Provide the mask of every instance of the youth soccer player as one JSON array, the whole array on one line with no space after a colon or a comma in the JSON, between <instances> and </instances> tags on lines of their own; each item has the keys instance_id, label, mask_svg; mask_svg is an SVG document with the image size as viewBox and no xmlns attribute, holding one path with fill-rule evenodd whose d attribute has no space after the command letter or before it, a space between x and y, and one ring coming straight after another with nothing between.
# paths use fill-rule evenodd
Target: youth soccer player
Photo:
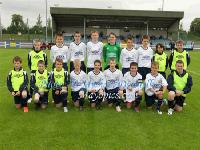
<instances>
[{"instance_id":1,"label":"youth soccer player","mask_svg":"<svg viewBox=\"0 0 200 150\"><path fill-rule=\"evenodd\" d=\"M22 60L19 56L15 56L13 59L14 69L10 71L8 76L7 79L7 85L8 89L11 93L11 94L14 98L15 105L17 109L20 109L22 106L24 110L24 112L28 112L27 100L28 88L28 77L27 72L23 70L22 65Z\"/></svg>"},{"instance_id":2,"label":"youth soccer player","mask_svg":"<svg viewBox=\"0 0 200 150\"><path fill-rule=\"evenodd\" d=\"M145 80L147 74L150 73L151 69L150 70L151 66L151 60L153 56L153 52L154 53L152 49L149 45L149 37L148 35L144 35L142 38L142 46L138 48L138 71L142 76L143 80Z\"/></svg>"},{"instance_id":3,"label":"youth soccer player","mask_svg":"<svg viewBox=\"0 0 200 150\"><path fill-rule=\"evenodd\" d=\"M174 110L178 112L182 111L183 107L183 104L186 98L186 94L188 94L191 90L192 84L193 86L192 78L184 69L184 63L182 60L178 60L176 63L176 70L169 75L167 80L168 84L168 88L167 86L169 92L168 95L168 107L169 107L168 111L168 115L172 115Z\"/></svg>"},{"instance_id":4,"label":"youth soccer player","mask_svg":"<svg viewBox=\"0 0 200 150\"><path fill-rule=\"evenodd\" d=\"M156 50L152 60L158 62L159 64L159 68L158 72L166 79L166 74L165 72L168 66L168 57L166 53L164 51L164 45L160 43L159 42L156 46Z\"/></svg>"},{"instance_id":5,"label":"youth soccer player","mask_svg":"<svg viewBox=\"0 0 200 150\"><path fill-rule=\"evenodd\" d=\"M127 48L122 49L120 57L120 62L122 65L122 71L123 75L130 70L130 63L132 62L136 62L137 64L138 60L138 51L135 49L134 49L133 45L134 47L133 43L133 39L132 37L128 37L127 40Z\"/></svg>"},{"instance_id":6,"label":"youth soccer player","mask_svg":"<svg viewBox=\"0 0 200 150\"><path fill-rule=\"evenodd\" d=\"M64 70L63 65L63 60L59 58L56 58L55 63L55 67L53 71L51 73L51 80L52 92L52 96L55 104L57 108L63 107L63 111L66 112L68 112L67 103L68 87L67 89L68 83L68 72Z\"/></svg>"},{"instance_id":7,"label":"youth soccer player","mask_svg":"<svg viewBox=\"0 0 200 150\"><path fill-rule=\"evenodd\" d=\"M81 41L81 33L78 31L77 30L74 34L74 41L70 43L69 49L70 51L70 71L71 73L74 69L74 63L73 63L75 59L79 59L81 62L81 71L82 69L85 73L86 71L86 67L84 62L86 57L86 45L82 42Z\"/></svg>"},{"instance_id":8,"label":"youth soccer player","mask_svg":"<svg viewBox=\"0 0 200 150\"><path fill-rule=\"evenodd\" d=\"M63 61L63 67L65 71L68 71L68 61L70 54L70 53L67 46L64 45L64 38L62 33L57 33L55 36L55 41L56 45L52 46L51 49L50 54L50 58L53 64L52 68L54 69L55 67L55 62L56 58L62 59Z\"/></svg>"},{"instance_id":9,"label":"youth soccer player","mask_svg":"<svg viewBox=\"0 0 200 150\"><path fill-rule=\"evenodd\" d=\"M104 44L103 51L103 56L105 69L104 70L108 69L109 67L109 62L110 58L114 58L115 59L116 67L118 70L119 68L119 62L121 50L120 45L119 46L116 42L116 34L112 32L111 32L108 37L108 42L105 46Z\"/></svg>"},{"instance_id":10,"label":"youth soccer player","mask_svg":"<svg viewBox=\"0 0 200 150\"><path fill-rule=\"evenodd\" d=\"M163 96L167 88L167 84L168 85L166 80L159 72L158 74L159 66L158 62L152 62L151 67L151 73L147 74L145 81L145 97L146 105L148 108L152 108L153 104L155 104L156 99L157 101L156 105L156 109L158 113L158 114L162 114L162 113L161 109L160 109L163 102Z\"/></svg>"},{"instance_id":11,"label":"youth soccer player","mask_svg":"<svg viewBox=\"0 0 200 150\"><path fill-rule=\"evenodd\" d=\"M124 84L123 86L126 91L126 102L127 108L131 108L134 102L134 108L135 112L139 112L140 111L139 106L142 99L142 93L143 95L142 88L143 88L142 77L137 71L138 71L138 67L136 62L131 62L130 65L130 71L129 71L124 75L123 80Z\"/></svg>"},{"instance_id":12,"label":"youth soccer player","mask_svg":"<svg viewBox=\"0 0 200 150\"><path fill-rule=\"evenodd\" d=\"M186 70L190 63L190 57L189 53L185 50L183 49L184 47L184 42L182 40L178 40L177 42L176 40L176 48L174 51L173 49L169 58L169 66L171 70L172 71L176 70L176 63L178 60L182 60L184 64L184 70Z\"/></svg>"},{"instance_id":13,"label":"youth soccer player","mask_svg":"<svg viewBox=\"0 0 200 150\"><path fill-rule=\"evenodd\" d=\"M42 50L41 49L41 41L37 39L34 41L34 45L33 50L31 50L28 54L28 65L31 71L31 74L36 72L38 69L37 67L38 61L43 60L45 63L46 68L48 63L48 62L46 53ZM29 95L30 97L28 101L30 103L32 100L33 90L30 86L30 95Z\"/></svg>"},{"instance_id":14,"label":"youth soccer player","mask_svg":"<svg viewBox=\"0 0 200 150\"><path fill-rule=\"evenodd\" d=\"M106 79L106 89L105 87L106 97L107 100L110 108L114 104L115 104L117 113L118 112L121 112L120 103L120 97L124 96L123 95L123 89L122 85L123 77L122 72L118 69L116 69L116 63L114 58L110 58L109 66L110 68L104 71L104 75Z\"/></svg>"},{"instance_id":15,"label":"youth soccer player","mask_svg":"<svg viewBox=\"0 0 200 150\"><path fill-rule=\"evenodd\" d=\"M71 91L72 89L71 93L72 99L74 103L74 104L75 107L79 107L80 111L84 111L83 110L84 101L87 87L87 76L85 72L80 69L81 67L81 61L79 59L75 59L74 61L74 65L75 69L70 73Z\"/></svg>"},{"instance_id":16,"label":"youth soccer player","mask_svg":"<svg viewBox=\"0 0 200 150\"><path fill-rule=\"evenodd\" d=\"M47 107L48 103L48 97L49 87L50 79L48 71L45 68L45 62L42 60L41 59L38 63L38 70L34 73L31 74L31 78L30 85L34 92L34 100L36 107L36 108L40 108L45 109Z\"/></svg>"},{"instance_id":17,"label":"youth soccer player","mask_svg":"<svg viewBox=\"0 0 200 150\"><path fill-rule=\"evenodd\" d=\"M95 60L94 63L94 70L89 72L88 75L88 98L90 102L92 108L93 108L97 107L95 108L100 109L101 107L101 103L103 99L104 95L105 85L106 87L106 81L104 75L100 70L101 66L101 61L99 60Z\"/></svg>"},{"instance_id":18,"label":"youth soccer player","mask_svg":"<svg viewBox=\"0 0 200 150\"><path fill-rule=\"evenodd\" d=\"M87 44L87 73L89 73L89 72L94 70L94 61L97 60L102 60L102 59L103 43L99 41L98 42L99 34L97 31L92 31L91 34L91 42L90 40Z\"/></svg>"}]
</instances>

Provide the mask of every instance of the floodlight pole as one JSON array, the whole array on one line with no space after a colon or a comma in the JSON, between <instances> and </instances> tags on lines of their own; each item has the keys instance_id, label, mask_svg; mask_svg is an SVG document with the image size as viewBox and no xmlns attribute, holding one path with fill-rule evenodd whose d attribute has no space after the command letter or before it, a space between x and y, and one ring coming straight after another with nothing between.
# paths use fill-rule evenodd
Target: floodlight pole
<instances>
[{"instance_id":1,"label":"floodlight pole","mask_svg":"<svg viewBox=\"0 0 200 150\"><path fill-rule=\"evenodd\" d=\"M164 0L162 0L162 11L164 11Z\"/></svg>"},{"instance_id":2,"label":"floodlight pole","mask_svg":"<svg viewBox=\"0 0 200 150\"><path fill-rule=\"evenodd\" d=\"M1 11L0 12L0 39L2 40L3 39L2 36L2 29L1 16ZM0 2L0 8L1 8L2 2ZM0 9L1 10L3 9Z\"/></svg>"},{"instance_id":3,"label":"floodlight pole","mask_svg":"<svg viewBox=\"0 0 200 150\"><path fill-rule=\"evenodd\" d=\"M85 37L86 33L86 18L84 16L84 32L83 30L84 34L84 42L86 42L86 35Z\"/></svg>"},{"instance_id":4,"label":"floodlight pole","mask_svg":"<svg viewBox=\"0 0 200 150\"><path fill-rule=\"evenodd\" d=\"M45 0L46 6L46 32L45 41L47 44L47 7L48 3L47 5L47 0Z\"/></svg>"}]
</instances>

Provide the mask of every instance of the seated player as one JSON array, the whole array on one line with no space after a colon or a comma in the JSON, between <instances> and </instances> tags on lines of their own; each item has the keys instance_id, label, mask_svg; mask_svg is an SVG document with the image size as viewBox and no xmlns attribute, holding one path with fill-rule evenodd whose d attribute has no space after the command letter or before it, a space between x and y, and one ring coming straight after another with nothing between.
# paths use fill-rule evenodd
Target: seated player
<instances>
[{"instance_id":1,"label":"seated player","mask_svg":"<svg viewBox=\"0 0 200 150\"><path fill-rule=\"evenodd\" d=\"M166 80L159 72L158 74L159 64L158 62L152 62L151 69L151 73L150 73L146 75L145 84L145 97L146 105L148 108L152 108L152 105L155 104L155 103L157 99L156 107L156 111L157 109L158 114L162 114L162 113L161 109L160 109L163 102L163 96L167 88L167 84L168 85Z\"/></svg>"},{"instance_id":2,"label":"seated player","mask_svg":"<svg viewBox=\"0 0 200 150\"><path fill-rule=\"evenodd\" d=\"M136 62L131 62L130 67L130 71L125 74L123 80L124 84L124 88L126 92L126 97L125 101L126 101L127 108L131 108L131 107L134 102L134 109L136 112L140 112L139 105L142 99L142 93L143 95L142 88L143 88L142 77L137 71L138 71L138 67Z\"/></svg>"},{"instance_id":3,"label":"seated player","mask_svg":"<svg viewBox=\"0 0 200 150\"><path fill-rule=\"evenodd\" d=\"M184 69L184 64L182 60L178 60L176 63L176 70L169 75L167 80L168 84L168 87L167 87L169 91L168 96L168 107L169 107L168 111L168 115L172 115L172 114L174 110L178 112L182 111L183 108L183 104L186 98L186 94L188 94L191 90L192 84L193 86L192 78Z\"/></svg>"},{"instance_id":4,"label":"seated player","mask_svg":"<svg viewBox=\"0 0 200 150\"><path fill-rule=\"evenodd\" d=\"M70 74L71 90L72 90L71 93L72 99L74 103L75 107L79 107L79 110L82 111L83 111L83 108L86 91L87 85L87 76L85 72L81 70L81 61L79 59L75 59L74 62L74 68L75 68Z\"/></svg>"},{"instance_id":5,"label":"seated player","mask_svg":"<svg viewBox=\"0 0 200 150\"><path fill-rule=\"evenodd\" d=\"M47 107L48 103L48 92L49 92L48 88L50 80L49 75L49 74L45 68L45 62L43 60L39 60L41 61L38 61L38 70L34 73L31 74L31 76L30 85L34 92L34 100L36 107L36 108L40 108L45 109Z\"/></svg>"},{"instance_id":6,"label":"seated player","mask_svg":"<svg viewBox=\"0 0 200 150\"><path fill-rule=\"evenodd\" d=\"M68 112L67 103L68 87L67 89L68 83L68 72L64 70L63 65L63 60L59 58L56 58L55 63L55 67L53 71L51 73L51 78L52 94L53 99L55 104L57 108L62 107L64 112Z\"/></svg>"},{"instance_id":7,"label":"seated player","mask_svg":"<svg viewBox=\"0 0 200 150\"><path fill-rule=\"evenodd\" d=\"M116 63L114 58L111 58L109 62L109 66L110 68L104 71L104 75L106 79L106 89L105 87L106 97L107 100L110 108L114 104L115 104L117 113L118 112L121 112L120 103L121 103L119 98L123 96L123 92L122 83L123 77L122 72L118 69L116 69Z\"/></svg>"},{"instance_id":8,"label":"seated player","mask_svg":"<svg viewBox=\"0 0 200 150\"><path fill-rule=\"evenodd\" d=\"M103 100L104 94L104 90L106 85L106 81L104 75L100 70L101 66L101 61L99 60L95 60L94 63L94 70L89 72L88 75L88 98L90 102L92 108L95 108L100 109L102 100Z\"/></svg>"},{"instance_id":9,"label":"seated player","mask_svg":"<svg viewBox=\"0 0 200 150\"><path fill-rule=\"evenodd\" d=\"M26 72L26 71L23 70L22 65L22 60L19 56L15 56L13 59L14 69L10 71L8 76L7 79L7 85L8 89L11 93L11 94L14 98L16 108L19 109L22 107L24 108L24 112L28 112L27 100L28 100L27 96L28 90L28 76Z\"/></svg>"}]
</instances>

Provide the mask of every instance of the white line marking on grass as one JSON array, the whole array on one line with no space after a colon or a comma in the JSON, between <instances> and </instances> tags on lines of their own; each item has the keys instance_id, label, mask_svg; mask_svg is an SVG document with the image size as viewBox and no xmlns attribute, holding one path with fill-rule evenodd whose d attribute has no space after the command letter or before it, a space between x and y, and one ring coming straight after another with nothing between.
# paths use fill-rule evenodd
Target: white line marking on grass
<instances>
[{"instance_id":1,"label":"white line marking on grass","mask_svg":"<svg viewBox=\"0 0 200 150\"><path fill-rule=\"evenodd\" d=\"M200 76L200 73L193 71L189 70L187 71L197 76Z\"/></svg>"}]
</instances>

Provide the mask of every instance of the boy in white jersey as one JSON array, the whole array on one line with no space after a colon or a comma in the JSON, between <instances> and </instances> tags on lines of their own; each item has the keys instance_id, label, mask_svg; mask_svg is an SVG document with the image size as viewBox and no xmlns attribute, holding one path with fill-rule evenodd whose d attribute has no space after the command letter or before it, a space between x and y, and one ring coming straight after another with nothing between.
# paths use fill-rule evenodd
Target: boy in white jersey
<instances>
[{"instance_id":1,"label":"boy in white jersey","mask_svg":"<svg viewBox=\"0 0 200 150\"><path fill-rule=\"evenodd\" d=\"M137 64L138 60L138 52L135 48L134 50L133 43L133 39L132 37L128 37L127 40L127 48L122 49L120 57L120 62L122 65L122 71L123 75L130 70L130 63L132 62L136 62Z\"/></svg>"},{"instance_id":2,"label":"boy in white jersey","mask_svg":"<svg viewBox=\"0 0 200 150\"><path fill-rule=\"evenodd\" d=\"M84 63L84 61L86 57L86 45L82 42L81 41L81 33L77 31L74 34L74 41L70 43L69 49L70 51L70 71L71 73L74 69L74 63L73 63L75 59L79 59L81 62L81 71L82 69L85 73L86 71L86 67Z\"/></svg>"},{"instance_id":3,"label":"boy in white jersey","mask_svg":"<svg viewBox=\"0 0 200 150\"><path fill-rule=\"evenodd\" d=\"M89 72L88 75L88 98L90 102L92 108L95 108L100 109L102 100L103 100L104 94L104 90L106 85L106 81L104 75L100 70L101 66L101 61L99 60L95 60L94 63L94 70Z\"/></svg>"},{"instance_id":4,"label":"boy in white jersey","mask_svg":"<svg viewBox=\"0 0 200 150\"><path fill-rule=\"evenodd\" d=\"M136 62L132 62L130 65L130 71L125 74L123 80L124 84L123 86L126 91L126 102L127 108L131 108L131 107L134 101L134 109L136 112L140 112L139 105L142 99L142 93L143 95L142 88L143 88L142 77L137 71L138 71L138 67Z\"/></svg>"},{"instance_id":5,"label":"boy in white jersey","mask_svg":"<svg viewBox=\"0 0 200 150\"><path fill-rule=\"evenodd\" d=\"M51 73L51 80L52 92L52 96L54 100L54 102L57 108L63 107L64 112L68 112L67 105L68 87L67 89L68 83L68 72L64 70L63 65L63 60L59 58L56 58L55 63L55 67L53 71Z\"/></svg>"},{"instance_id":6,"label":"boy in white jersey","mask_svg":"<svg viewBox=\"0 0 200 150\"><path fill-rule=\"evenodd\" d=\"M67 62L68 64L69 54L70 56L69 52L68 47L64 45L64 38L62 33L58 33L57 35L56 33L55 40L56 45L52 46L51 49L50 54L50 58L53 64L52 68L54 69L55 67L55 62L56 58L62 59L63 61L63 67L65 71L68 71L68 66Z\"/></svg>"},{"instance_id":7,"label":"boy in white jersey","mask_svg":"<svg viewBox=\"0 0 200 150\"><path fill-rule=\"evenodd\" d=\"M109 62L109 64L110 68L104 71L104 75L106 79L106 89L105 87L106 94L106 98L110 107L112 107L113 102L116 106L116 110L117 112L121 112L120 103L120 97L124 96L123 95L123 90L122 86L123 76L121 71L115 68L116 64L116 63L114 58L111 58Z\"/></svg>"},{"instance_id":8,"label":"boy in white jersey","mask_svg":"<svg viewBox=\"0 0 200 150\"><path fill-rule=\"evenodd\" d=\"M103 43L99 41L98 42L99 35L98 31L92 31L91 34L91 42L90 40L87 44L87 73L89 73L89 72L94 70L94 61L97 60L102 60L102 59ZM102 66L101 69L99 70L102 70Z\"/></svg>"},{"instance_id":9,"label":"boy in white jersey","mask_svg":"<svg viewBox=\"0 0 200 150\"><path fill-rule=\"evenodd\" d=\"M159 64L158 62L152 62L151 69L151 73L147 74L145 81L145 97L146 105L148 108L152 108L152 106L155 102L156 98L158 100L156 106L156 107L158 114L162 114L162 110L161 112L160 108L163 102L163 96L167 88L167 84L168 85L166 80L159 72L158 74Z\"/></svg>"},{"instance_id":10,"label":"boy in white jersey","mask_svg":"<svg viewBox=\"0 0 200 150\"><path fill-rule=\"evenodd\" d=\"M142 46L138 48L138 71L142 76L143 80L145 79L147 74L150 73L151 69L150 70L151 66L151 60L153 56L153 52L154 53L152 49L150 49L152 48L148 46L149 44L149 37L148 35L144 35L142 38Z\"/></svg>"},{"instance_id":11,"label":"boy in white jersey","mask_svg":"<svg viewBox=\"0 0 200 150\"><path fill-rule=\"evenodd\" d=\"M79 59L75 59L74 61L74 65L75 69L70 73L71 91L72 89L71 93L72 99L74 103L75 107L79 107L80 111L83 111L84 100L86 92L87 84L87 76L85 72L80 69L81 67L81 61Z\"/></svg>"}]
</instances>

